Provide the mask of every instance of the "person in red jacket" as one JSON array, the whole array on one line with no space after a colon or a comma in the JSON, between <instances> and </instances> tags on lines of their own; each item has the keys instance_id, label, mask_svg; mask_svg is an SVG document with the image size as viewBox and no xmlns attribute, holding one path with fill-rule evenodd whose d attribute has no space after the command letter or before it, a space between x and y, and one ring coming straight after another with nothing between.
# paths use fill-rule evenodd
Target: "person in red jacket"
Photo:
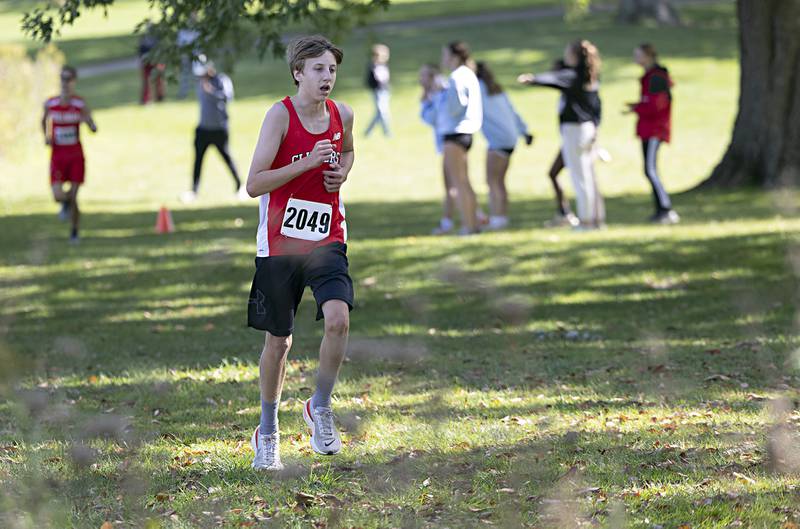
<instances>
[{"instance_id":1,"label":"person in red jacket","mask_svg":"<svg viewBox=\"0 0 800 529\"><path fill-rule=\"evenodd\" d=\"M636 132L642 143L645 174L652 186L656 211L650 220L662 224L674 224L680 221L678 214L673 210L670 198L659 178L657 167L657 155L661 142L670 142L671 126L671 89L673 85L668 70L657 62L657 52L652 44L644 43L634 49L634 61L645 69L645 74L640 78L641 90L640 102L628 103L628 110L639 115Z\"/></svg>"}]
</instances>

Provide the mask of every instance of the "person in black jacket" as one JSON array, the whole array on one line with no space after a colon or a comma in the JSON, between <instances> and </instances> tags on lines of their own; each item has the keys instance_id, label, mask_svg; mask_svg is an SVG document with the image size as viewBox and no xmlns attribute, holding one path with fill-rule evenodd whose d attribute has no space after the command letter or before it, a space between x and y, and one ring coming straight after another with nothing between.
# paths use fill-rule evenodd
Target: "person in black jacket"
<instances>
[{"instance_id":1,"label":"person in black jacket","mask_svg":"<svg viewBox=\"0 0 800 529\"><path fill-rule=\"evenodd\" d=\"M383 44L375 44L372 48L372 54L371 61L368 63L366 75L366 83L372 92L375 105L375 114L365 131L365 136L369 136L375 126L380 125L386 137L390 136L390 112L389 108L390 96L390 74L388 63L390 56L390 51L389 47Z\"/></svg>"},{"instance_id":2,"label":"person in black jacket","mask_svg":"<svg viewBox=\"0 0 800 529\"><path fill-rule=\"evenodd\" d=\"M577 40L567 46L564 53L565 68L535 75L530 73L520 75L517 81L523 84L550 87L560 90L562 94L559 119L562 137L562 151L564 162L570 173L576 195L579 224L576 229L584 230L600 228L605 225L605 209L603 199L598 189L594 168L595 148L598 126L601 119L602 108L599 93L600 56L596 46L586 40Z\"/></svg>"}]
</instances>

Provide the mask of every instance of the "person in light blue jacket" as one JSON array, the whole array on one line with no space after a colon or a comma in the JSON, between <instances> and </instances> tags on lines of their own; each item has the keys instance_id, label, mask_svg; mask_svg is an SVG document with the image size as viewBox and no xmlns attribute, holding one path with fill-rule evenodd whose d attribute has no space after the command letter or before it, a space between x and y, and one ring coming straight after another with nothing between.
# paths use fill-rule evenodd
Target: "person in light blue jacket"
<instances>
[{"instance_id":1,"label":"person in light blue jacket","mask_svg":"<svg viewBox=\"0 0 800 529\"><path fill-rule=\"evenodd\" d=\"M437 154L442 154L444 149L444 137L449 119L446 112L448 81L441 74L440 69L434 64L425 64L419 70L419 82L423 90L421 101L421 119L433 129L434 141ZM451 232L454 227L453 216L455 208L455 199L457 192L451 180L447 174L446 167L443 162L442 168L444 177L445 195L443 202L443 214L438 226L432 230L432 234L439 235Z\"/></svg>"},{"instance_id":2,"label":"person in light blue jacket","mask_svg":"<svg viewBox=\"0 0 800 529\"><path fill-rule=\"evenodd\" d=\"M489 202L490 216L486 229L493 230L504 229L508 224L508 198L505 182L505 177L510 163L510 159L519 138L524 138L527 145L532 143L533 137L529 132L526 124L515 110L508 97L485 62L477 62L477 71L481 92L483 108L482 131L488 143L486 168L489 191Z\"/></svg>"}]
</instances>

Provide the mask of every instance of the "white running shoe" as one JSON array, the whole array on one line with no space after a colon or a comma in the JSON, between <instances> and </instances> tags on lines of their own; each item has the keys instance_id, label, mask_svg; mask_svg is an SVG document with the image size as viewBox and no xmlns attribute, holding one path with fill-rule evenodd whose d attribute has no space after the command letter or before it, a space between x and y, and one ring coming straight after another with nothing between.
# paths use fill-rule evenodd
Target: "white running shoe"
<instances>
[{"instance_id":1,"label":"white running shoe","mask_svg":"<svg viewBox=\"0 0 800 529\"><path fill-rule=\"evenodd\" d=\"M324 455L332 455L338 453L341 449L341 440L334 423L334 415L330 407L317 407L313 409L313 416L311 406L311 399L308 399L305 403L303 410L303 417L306 423L311 430L311 438L310 443L313 450L318 453Z\"/></svg>"},{"instance_id":2,"label":"white running shoe","mask_svg":"<svg viewBox=\"0 0 800 529\"><path fill-rule=\"evenodd\" d=\"M251 447L255 454L251 467L256 470L271 471L279 471L285 469L281 461L279 448L280 436L278 432L270 435L261 435L259 431L260 426L257 426L251 438Z\"/></svg>"},{"instance_id":3,"label":"white running shoe","mask_svg":"<svg viewBox=\"0 0 800 529\"><path fill-rule=\"evenodd\" d=\"M448 218L442 218L438 226L432 230L431 235L443 235L452 232L454 228L454 224L452 220Z\"/></svg>"},{"instance_id":4,"label":"white running shoe","mask_svg":"<svg viewBox=\"0 0 800 529\"><path fill-rule=\"evenodd\" d=\"M195 202L197 198L197 195L195 191L190 190L182 193L179 198L182 203L187 204Z\"/></svg>"}]
</instances>

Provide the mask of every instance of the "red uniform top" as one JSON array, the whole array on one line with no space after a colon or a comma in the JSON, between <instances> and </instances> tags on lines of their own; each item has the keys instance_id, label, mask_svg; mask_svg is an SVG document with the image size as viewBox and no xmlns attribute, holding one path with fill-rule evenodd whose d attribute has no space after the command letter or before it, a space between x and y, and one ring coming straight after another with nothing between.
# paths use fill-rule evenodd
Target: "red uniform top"
<instances>
[{"instance_id":1,"label":"red uniform top","mask_svg":"<svg viewBox=\"0 0 800 529\"><path fill-rule=\"evenodd\" d=\"M78 96L71 96L67 102L63 102L60 96L50 98L46 102L47 116L51 124L51 143L53 156L75 154L82 154L82 149L79 132L82 114L85 104L82 98Z\"/></svg>"},{"instance_id":2,"label":"red uniform top","mask_svg":"<svg viewBox=\"0 0 800 529\"><path fill-rule=\"evenodd\" d=\"M338 192L330 193L324 189L323 172L329 168L328 162L303 173L285 184L260 197L259 213L260 217L257 235L257 257L310 253L315 247L336 242L346 243L345 209ZM289 126L270 169L277 169L296 162L309 155L317 142L326 139L332 142L334 151L329 162L339 163L344 132L341 118L335 102L328 99L326 103L330 118L328 130L320 134L312 134L304 128L288 95L282 102L289 114Z\"/></svg>"},{"instance_id":3,"label":"red uniform top","mask_svg":"<svg viewBox=\"0 0 800 529\"><path fill-rule=\"evenodd\" d=\"M633 109L638 114L637 135L643 139L656 138L669 143L671 134L671 90L673 83L666 68L656 65L646 72L640 79L641 87L641 100Z\"/></svg>"}]
</instances>

